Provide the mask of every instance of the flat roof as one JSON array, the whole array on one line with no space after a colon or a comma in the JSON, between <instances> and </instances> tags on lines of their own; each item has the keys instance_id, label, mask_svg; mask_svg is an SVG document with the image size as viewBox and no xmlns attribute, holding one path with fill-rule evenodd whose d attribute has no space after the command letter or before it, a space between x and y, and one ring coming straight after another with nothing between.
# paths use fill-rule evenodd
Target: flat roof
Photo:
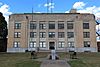
<instances>
[{"instance_id":1,"label":"flat roof","mask_svg":"<svg viewBox=\"0 0 100 67\"><path fill-rule=\"evenodd\" d=\"M32 14L37 15L47 15L58 14L59 16L59 14L63 15L70 14L83 14L92 15L94 14L86 13L15 13L11 15L28 15Z\"/></svg>"}]
</instances>

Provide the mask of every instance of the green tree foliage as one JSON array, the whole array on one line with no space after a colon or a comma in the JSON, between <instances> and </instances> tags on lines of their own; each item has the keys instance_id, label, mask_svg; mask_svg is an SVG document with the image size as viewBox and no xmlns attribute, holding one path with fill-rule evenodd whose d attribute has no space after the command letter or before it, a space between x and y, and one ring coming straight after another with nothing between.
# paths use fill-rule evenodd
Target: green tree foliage
<instances>
[{"instance_id":1,"label":"green tree foliage","mask_svg":"<svg viewBox=\"0 0 100 67\"><path fill-rule=\"evenodd\" d=\"M5 39L7 36L7 23L4 17L3 16L3 15L0 11L0 39Z\"/></svg>"},{"instance_id":2,"label":"green tree foliage","mask_svg":"<svg viewBox=\"0 0 100 67\"><path fill-rule=\"evenodd\" d=\"M7 36L7 32L8 34L7 29L7 23L2 13L0 11L0 52L4 51L2 52L6 51L7 47L7 37L6 39Z\"/></svg>"}]
</instances>

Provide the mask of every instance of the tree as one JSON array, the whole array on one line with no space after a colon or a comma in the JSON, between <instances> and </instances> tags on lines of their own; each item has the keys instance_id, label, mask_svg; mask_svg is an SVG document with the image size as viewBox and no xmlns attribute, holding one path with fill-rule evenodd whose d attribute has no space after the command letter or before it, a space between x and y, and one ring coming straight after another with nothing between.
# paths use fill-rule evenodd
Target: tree
<instances>
[{"instance_id":1,"label":"tree","mask_svg":"<svg viewBox=\"0 0 100 67\"><path fill-rule=\"evenodd\" d=\"M6 38L8 33L7 30L7 23L5 19L5 18L1 12L0 13L0 51L4 51L5 47L5 45L8 45L6 44L7 40Z\"/></svg>"},{"instance_id":2,"label":"tree","mask_svg":"<svg viewBox=\"0 0 100 67\"><path fill-rule=\"evenodd\" d=\"M5 18L4 18L2 13L0 11L0 38L4 38L3 39L7 37L7 22L5 20Z\"/></svg>"}]
</instances>

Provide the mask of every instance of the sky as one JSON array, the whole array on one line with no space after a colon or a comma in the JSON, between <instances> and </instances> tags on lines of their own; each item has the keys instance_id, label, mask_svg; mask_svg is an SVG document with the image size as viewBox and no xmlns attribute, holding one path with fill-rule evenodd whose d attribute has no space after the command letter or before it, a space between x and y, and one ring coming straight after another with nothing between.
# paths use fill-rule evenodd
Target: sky
<instances>
[{"instance_id":1,"label":"sky","mask_svg":"<svg viewBox=\"0 0 100 67\"><path fill-rule=\"evenodd\" d=\"M8 23L9 17L9 15L16 13L32 13L32 9L34 13L47 13L47 6L48 8L48 12L50 12L52 8L52 11L54 13L69 13L69 12L72 8L77 9L77 12L82 13L90 13L95 15L97 17L95 18L100 20L100 0L48 0L49 1L49 3L47 3L47 0L4 0L0 0L0 12L2 12L8 24L9 22ZM96 31L98 30L98 26L96 26ZM99 38L96 39L99 40ZM100 24L99 27L100 29ZM51 2L52 1L52 4Z\"/></svg>"},{"instance_id":2,"label":"sky","mask_svg":"<svg viewBox=\"0 0 100 67\"><path fill-rule=\"evenodd\" d=\"M49 2L47 5L47 0L4 0L0 0L0 12L2 12L6 20L8 21L9 15L16 13L32 13L32 8L33 10L33 12L38 13L46 13L47 11L47 6L49 11L49 13L52 8L52 12L55 13L68 13L70 9L75 8L73 9L77 9L77 12L84 13L92 13L98 18L100 18L100 0L52 0L52 2L51 4L51 0L48 0Z\"/></svg>"}]
</instances>

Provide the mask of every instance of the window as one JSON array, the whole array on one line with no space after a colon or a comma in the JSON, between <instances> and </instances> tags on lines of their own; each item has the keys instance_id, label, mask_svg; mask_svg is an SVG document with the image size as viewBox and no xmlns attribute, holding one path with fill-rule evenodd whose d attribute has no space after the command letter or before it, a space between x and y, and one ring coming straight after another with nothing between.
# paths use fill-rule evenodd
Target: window
<instances>
[{"instance_id":1,"label":"window","mask_svg":"<svg viewBox=\"0 0 100 67\"><path fill-rule=\"evenodd\" d=\"M36 32L30 32L30 38L36 38Z\"/></svg>"},{"instance_id":2,"label":"window","mask_svg":"<svg viewBox=\"0 0 100 67\"><path fill-rule=\"evenodd\" d=\"M67 37L70 38L74 38L74 32L67 32Z\"/></svg>"},{"instance_id":3,"label":"window","mask_svg":"<svg viewBox=\"0 0 100 67\"><path fill-rule=\"evenodd\" d=\"M54 38L55 36L55 32L49 32L49 38Z\"/></svg>"},{"instance_id":4,"label":"window","mask_svg":"<svg viewBox=\"0 0 100 67\"><path fill-rule=\"evenodd\" d=\"M74 48L75 46L74 47L74 42L68 42L69 49L70 48Z\"/></svg>"},{"instance_id":5,"label":"window","mask_svg":"<svg viewBox=\"0 0 100 67\"><path fill-rule=\"evenodd\" d=\"M55 24L54 23L50 23L49 25L49 29L55 29Z\"/></svg>"},{"instance_id":6,"label":"window","mask_svg":"<svg viewBox=\"0 0 100 67\"><path fill-rule=\"evenodd\" d=\"M64 29L64 23L58 23L58 29Z\"/></svg>"},{"instance_id":7,"label":"window","mask_svg":"<svg viewBox=\"0 0 100 67\"><path fill-rule=\"evenodd\" d=\"M14 32L14 38L20 38L21 37L21 33L19 32Z\"/></svg>"},{"instance_id":8,"label":"window","mask_svg":"<svg viewBox=\"0 0 100 67\"><path fill-rule=\"evenodd\" d=\"M21 29L21 23L15 23L14 28L15 29Z\"/></svg>"},{"instance_id":9,"label":"window","mask_svg":"<svg viewBox=\"0 0 100 67\"><path fill-rule=\"evenodd\" d=\"M90 41L84 41L84 47L90 47Z\"/></svg>"},{"instance_id":10,"label":"window","mask_svg":"<svg viewBox=\"0 0 100 67\"><path fill-rule=\"evenodd\" d=\"M64 42L58 42L58 47L60 48L64 48L65 44Z\"/></svg>"},{"instance_id":11,"label":"window","mask_svg":"<svg viewBox=\"0 0 100 67\"><path fill-rule=\"evenodd\" d=\"M36 42L31 41L29 44L30 49L31 48L35 48L36 46Z\"/></svg>"},{"instance_id":12,"label":"window","mask_svg":"<svg viewBox=\"0 0 100 67\"><path fill-rule=\"evenodd\" d=\"M40 42L40 48L46 48L46 42Z\"/></svg>"},{"instance_id":13,"label":"window","mask_svg":"<svg viewBox=\"0 0 100 67\"><path fill-rule=\"evenodd\" d=\"M83 23L83 29L89 29L89 23Z\"/></svg>"},{"instance_id":14,"label":"window","mask_svg":"<svg viewBox=\"0 0 100 67\"><path fill-rule=\"evenodd\" d=\"M83 32L83 37L86 38L90 38L90 32Z\"/></svg>"},{"instance_id":15,"label":"window","mask_svg":"<svg viewBox=\"0 0 100 67\"><path fill-rule=\"evenodd\" d=\"M46 24L44 23L40 23L39 26L40 29L46 29Z\"/></svg>"},{"instance_id":16,"label":"window","mask_svg":"<svg viewBox=\"0 0 100 67\"><path fill-rule=\"evenodd\" d=\"M58 32L58 38L64 38L65 36L64 32Z\"/></svg>"},{"instance_id":17,"label":"window","mask_svg":"<svg viewBox=\"0 0 100 67\"><path fill-rule=\"evenodd\" d=\"M37 26L36 23L30 23L30 29L36 29Z\"/></svg>"},{"instance_id":18,"label":"window","mask_svg":"<svg viewBox=\"0 0 100 67\"><path fill-rule=\"evenodd\" d=\"M46 33L44 32L40 32L40 38L45 38L46 37Z\"/></svg>"},{"instance_id":19,"label":"window","mask_svg":"<svg viewBox=\"0 0 100 67\"><path fill-rule=\"evenodd\" d=\"M73 23L67 23L67 29L73 29Z\"/></svg>"},{"instance_id":20,"label":"window","mask_svg":"<svg viewBox=\"0 0 100 67\"><path fill-rule=\"evenodd\" d=\"M18 48L20 44L20 42L19 41L15 41L13 45L14 48Z\"/></svg>"}]
</instances>

